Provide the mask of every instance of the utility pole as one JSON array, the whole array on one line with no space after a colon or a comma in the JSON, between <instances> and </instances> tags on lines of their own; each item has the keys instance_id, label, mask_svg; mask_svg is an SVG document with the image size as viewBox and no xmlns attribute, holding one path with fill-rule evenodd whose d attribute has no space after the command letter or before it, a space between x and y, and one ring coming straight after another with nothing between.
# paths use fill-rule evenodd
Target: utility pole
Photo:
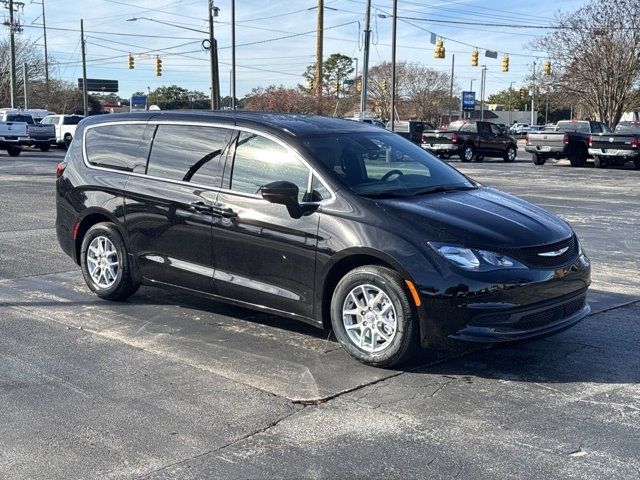
<instances>
[{"instance_id":1,"label":"utility pole","mask_svg":"<svg viewBox=\"0 0 640 480\"><path fill-rule=\"evenodd\" d=\"M23 77L24 99L24 109L28 109L29 107L29 91L28 74L27 63L23 63L22 67L23 73Z\"/></svg>"},{"instance_id":2,"label":"utility pole","mask_svg":"<svg viewBox=\"0 0 640 480\"><path fill-rule=\"evenodd\" d=\"M475 79L471 77L470 82L470 86L469 91L472 92L473 92L473 83ZM468 111L468 119L472 119L473 115L473 114L475 111L475 105L473 111Z\"/></svg>"},{"instance_id":3,"label":"utility pole","mask_svg":"<svg viewBox=\"0 0 640 480\"><path fill-rule=\"evenodd\" d=\"M535 126L536 122L535 115L534 111L535 109L535 105L536 73L536 63L534 60L533 65L533 82L531 94L531 119L530 124Z\"/></svg>"},{"instance_id":4,"label":"utility pole","mask_svg":"<svg viewBox=\"0 0 640 480\"><path fill-rule=\"evenodd\" d=\"M217 55L217 42L214 37L214 15L217 11L216 7L214 7L213 0L208 0L208 7L209 33L209 46L211 78L211 109L216 110L220 108L219 102L220 98L219 77Z\"/></svg>"},{"instance_id":5,"label":"utility pole","mask_svg":"<svg viewBox=\"0 0 640 480\"><path fill-rule=\"evenodd\" d=\"M391 90L391 132L395 131L395 119L396 97L396 83L397 79L396 64L397 32L397 0L394 0L393 5L392 37L392 67ZM363 86L363 93L364 91L364 84Z\"/></svg>"},{"instance_id":6,"label":"utility pole","mask_svg":"<svg viewBox=\"0 0 640 480\"><path fill-rule=\"evenodd\" d=\"M45 73L45 84L46 92L49 93L49 77L48 54L47 37L46 28L45 5L45 0L41 0L42 2L42 17L43 29L44 51ZM47 97L47 102L49 100Z\"/></svg>"},{"instance_id":7,"label":"utility pole","mask_svg":"<svg viewBox=\"0 0 640 480\"><path fill-rule=\"evenodd\" d=\"M14 21L14 4L13 0L8 0L9 18L9 28L10 36L9 40L10 54L10 86L11 108L16 108L17 104L15 61L15 42L14 35L16 28Z\"/></svg>"},{"instance_id":8,"label":"utility pole","mask_svg":"<svg viewBox=\"0 0 640 480\"><path fill-rule=\"evenodd\" d=\"M455 54L452 54L451 78L450 81L450 90L449 111L449 123L451 123L452 115L452 108L453 94L454 78L455 56Z\"/></svg>"},{"instance_id":9,"label":"utility pole","mask_svg":"<svg viewBox=\"0 0 640 480\"><path fill-rule=\"evenodd\" d=\"M484 121L484 99L485 94L486 74L487 67L485 65L482 66L481 81L481 121Z\"/></svg>"},{"instance_id":10,"label":"utility pole","mask_svg":"<svg viewBox=\"0 0 640 480\"><path fill-rule=\"evenodd\" d=\"M231 88L231 106L232 110L236 110L236 34L235 7L235 0L232 0L231 4L232 30L232 70L231 77L232 75Z\"/></svg>"},{"instance_id":11,"label":"utility pole","mask_svg":"<svg viewBox=\"0 0 640 480\"><path fill-rule=\"evenodd\" d=\"M361 96L360 117L363 117L366 109L367 98L368 76L370 41L371 32L370 25L371 4L371 0L367 0L367 4L365 18L364 41L364 56L363 63L362 86ZM391 115L391 121L394 122L394 113L392 110Z\"/></svg>"},{"instance_id":12,"label":"utility pole","mask_svg":"<svg viewBox=\"0 0 640 480\"><path fill-rule=\"evenodd\" d=\"M322 112L322 79L323 71L322 73L323 61L323 32L324 10L324 0L318 0L317 25L316 52L315 84L316 92L316 112L320 115Z\"/></svg>"},{"instance_id":13,"label":"utility pole","mask_svg":"<svg viewBox=\"0 0 640 480\"><path fill-rule=\"evenodd\" d=\"M512 105L511 101L512 93L512 87L514 82L510 82L509 90L508 95L509 100L508 105L508 111L509 109L508 118L508 123L510 127L512 124Z\"/></svg>"},{"instance_id":14,"label":"utility pole","mask_svg":"<svg viewBox=\"0 0 640 480\"><path fill-rule=\"evenodd\" d=\"M82 57L82 63L83 85L83 111L85 116L89 115L88 114L88 101L87 86L86 63L86 49L84 33L83 24L83 19L81 19L80 22L81 39Z\"/></svg>"}]
</instances>

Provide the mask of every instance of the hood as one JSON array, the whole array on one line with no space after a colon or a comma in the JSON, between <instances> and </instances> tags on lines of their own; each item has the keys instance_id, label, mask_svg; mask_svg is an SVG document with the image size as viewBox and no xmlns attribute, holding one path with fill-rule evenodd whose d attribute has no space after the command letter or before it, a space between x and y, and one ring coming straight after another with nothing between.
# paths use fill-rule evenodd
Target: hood
<instances>
[{"instance_id":1,"label":"hood","mask_svg":"<svg viewBox=\"0 0 640 480\"><path fill-rule=\"evenodd\" d=\"M518 198L490 188L481 187L474 190L445 192L424 195L406 199L393 199L378 201L382 208L395 218L406 221L412 228L422 230L425 241L448 242L480 247L522 247L553 243L566 239L572 235L572 230L567 223L549 212Z\"/></svg>"}]
</instances>

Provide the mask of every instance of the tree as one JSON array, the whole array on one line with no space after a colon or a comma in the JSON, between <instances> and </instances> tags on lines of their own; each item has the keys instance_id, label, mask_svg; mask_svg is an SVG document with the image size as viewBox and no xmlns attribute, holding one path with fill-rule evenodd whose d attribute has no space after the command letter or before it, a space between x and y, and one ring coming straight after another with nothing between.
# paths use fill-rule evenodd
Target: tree
<instances>
[{"instance_id":1,"label":"tree","mask_svg":"<svg viewBox=\"0 0 640 480\"><path fill-rule=\"evenodd\" d=\"M338 53L333 53L323 63L323 94L328 95L335 95L336 93L334 85L337 81L339 86L339 93L343 91L344 85L344 80L349 79L354 72L353 59L345 55ZM307 80L311 79L315 81L315 77L316 63L307 66L304 76Z\"/></svg>"},{"instance_id":2,"label":"tree","mask_svg":"<svg viewBox=\"0 0 640 480\"><path fill-rule=\"evenodd\" d=\"M281 85L270 85L265 88L261 87L255 88L243 99L246 109L251 110L280 112L291 113L310 113L315 111L315 99L300 88L287 88Z\"/></svg>"},{"instance_id":3,"label":"tree","mask_svg":"<svg viewBox=\"0 0 640 480\"><path fill-rule=\"evenodd\" d=\"M533 45L534 49L547 52L553 63L553 81L559 89L570 95L575 106L582 109L587 116L594 117L612 126L617 124L626 108L635 102L638 92L636 88L640 74L640 62L638 55L640 48L640 0L611 0L607 2L591 0L588 4L569 14L558 16L554 25L556 29L535 41Z\"/></svg>"},{"instance_id":4,"label":"tree","mask_svg":"<svg viewBox=\"0 0 640 480\"><path fill-rule=\"evenodd\" d=\"M520 96L519 88L513 88L511 89L504 89L488 96L486 103L503 105L507 110L511 105L511 110L517 110L524 111L530 100L528 93L523 100Z\"/></svg>"}]
</instances>

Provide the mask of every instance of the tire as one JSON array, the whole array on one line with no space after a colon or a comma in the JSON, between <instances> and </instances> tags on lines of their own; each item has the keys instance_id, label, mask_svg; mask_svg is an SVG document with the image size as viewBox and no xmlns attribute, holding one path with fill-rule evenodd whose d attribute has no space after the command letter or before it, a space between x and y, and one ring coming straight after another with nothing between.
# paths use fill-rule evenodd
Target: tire
<instances>
[{"instance_id":1,"label":"tire","mask_svg":"<svg viewBox=\"0 0 640 480\"><path fill-rule=\"evenodd\" d=\"M640 159L635 159L634 161L635 167L636 169L640 170Z\"/></svg>"},{"instance_id":2,"label":"tire","mask_svg":"<svg viewBox=\"0 0 640 480\"><path fill-rule=\"evenodd\" d=\"M474 161L475 160L477 162L482 162L484 159L485 158L484 155L475 155Z\"/></svg>"},{"instance_id":3,"label":"tire","mask_svg":"<svg viewBox=\"0 0 640 480\"><path fill-rule=\"evenodd\" d=\"M544 165L547 159L547 158L536 153L533 153L532 156L533 163L536 165Z\"/></svg>"},{"instance_id":4,"label":"tire","mask_svg":"<svg viewBox=\"0 0 640 480\"><path fill-rule=\"evenodd\" d=\"M578 146L572 149L569 155L569 159L571 166L576 167L581 167L585 166L588 155L587 149L583 146Z\"/></svg>"},{"instance_id":5,"label":"tire","mask_svg":"<svg viewBox=\"0 0 640 480\"><path fill-rule=\"evenodd\" d=\"M607 165L606 160L599 156L595 156L597 157L594 157L594 164L596 168L603 168Z\"/></svg>"},{"instance_id":6,"label":"tire","mask_svg":"<svg viewBox=\"0 0 640 480\"><path fill-rule=\"evenodd\" d=\"M442 153L444 154L440 154L440 158L445 160L450 158L451 155L447 153Z\"/></svg>"},{"instance_id":7,"label":"tire","mask_svg":"<svg viewBox=\"0 0 640 480\"><path fill-rule=\"evenodd\" d=\"M66 134L65 135L63 141L64 141L63 148L67 149L70 147L72 140L72 135L68 133Z\"/></svg>"},{"instance_id":8,"label":"tire","mask_svg":"<svg viewBox=\"0 0 640 480\"><path fill-rule=\"evenodd\" d=\"M475 154L475 150L472 144L468 144L463 147L463 148L460 154L460 158L462 162L469 162L473 160Z\"/></svg>"},{"instance_id":9,"label":"tire","mask_svg":"<svg viewBox=\"0 0 640 480\"><path fill-rule=\"evenodd\" d=\"M118 301L124 300L134 294L141 285L133 280L130 263L125 244L119 232L113 223L105 222L92 226L86 233L82 241L80 257L83 276L89 288L99 297L107 300ZM99 253L104 256L97 261L103 264L103 273L98 279L98 283L89 270L94 263L90 257L96 255L96 246ZM105 262L111 261L115 264L108 268ZM115 255L109 254L108 251L114 251ZM100 248L107 245L108 249ZM105 238L108 242L102 242Z\"/></svg>"},{"instance_id":10,"label":"tire","mask_svg":"<svg viewBox=\"0 0 640 480\"><path fill-rule=\"evenodd\" d=\"M16 157L20 155L22 150L21 147L17 146L9 146L7 149L7 153L12 157Z\"/></svg>"},{"instance_id":11,"label":"tire","mask_svg":"<svg viewBox=\"0 0 640 480\"><path fill-rule=\"evenodd\" d=\"M516 158L517 154L517 150L515 146L511 145L509 145L506 150L503 158L505 162L514 162Z\"/></svg>"},{"instance_id":12,"label":"tire","mask_svg":"<svg viewBox=\"0 0 640 480\"><path fill-rule=\"evenodd\" d=\"M331 320L335 336L344 349L352 356L361 362L372 366L389 367L400 364L412 357L419 347L419 327L417 315L404 282L398 274L389 268L371 265L356 268L347 273L336 286L331 301ZM367 291L369 300L380 297L381 291L384 297L376 303L365 306L363 290ZM381 316L374 313L386 309L386 316ZM362 326L347 330L345 324ZM387 321L395 319L395 323L384 323L383 317ZM361 313L345 314L345 311L357 312ZM388 336L386 340L378 331ZM354 309L355 301L359 302Z\"/></svg>"},{"instance_id":13,"label":"tire","mask_svg":"<svg viewBox=\"0 0 640 480\"><path fill-rule=\"evenodd\" d=\"M41 144L43 145L39 145L38 147L42 152L46 152L50 150L50 145L46 144Z\"/></svg>"}]
</instances>

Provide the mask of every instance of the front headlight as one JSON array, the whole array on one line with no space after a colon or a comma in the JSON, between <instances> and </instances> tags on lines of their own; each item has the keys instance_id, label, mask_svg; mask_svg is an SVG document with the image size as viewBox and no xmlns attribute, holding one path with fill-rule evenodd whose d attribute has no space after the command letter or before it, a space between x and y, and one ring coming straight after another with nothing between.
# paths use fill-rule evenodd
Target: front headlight
<instances>
[{"instance_id":1,"label":"front headlight","mask_svg":"<svg viewBox=\"0 0 640 480\"><path fill-rule=\"evenodd\" d=\"M496 252L479 249L465 247L457 245L449 245L429 242L430 247L445 259L456 266L472 271L482 271L493 270L501 268L527 268L526 266L514 259L506 255Z\"/></svg>"}]
</instances>

